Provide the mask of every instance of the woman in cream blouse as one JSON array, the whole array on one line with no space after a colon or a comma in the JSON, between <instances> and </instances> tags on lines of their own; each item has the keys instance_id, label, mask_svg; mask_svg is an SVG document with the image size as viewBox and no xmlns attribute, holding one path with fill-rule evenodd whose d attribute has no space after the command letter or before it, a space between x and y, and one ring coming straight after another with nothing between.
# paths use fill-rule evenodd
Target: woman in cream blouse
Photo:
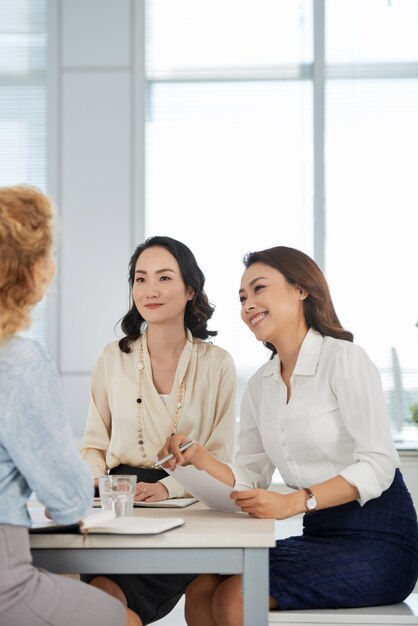
<instances>
[{"instance_id":1,"label":"woman in cream blouse","mask_svg":"<svg viewBox=\"0 0 418 626\"><path fill-rule=\"evenodd\" d=\"M182 243L168 237L152 237L136 249L130 261L129 277L132 299L131 308L122 320L123 339L105 346L92 373L90 407L81 452L82 458L89 464L94 479L107 472L137 474L136 500L156 501L185 495L184 488L163 470L152 468L167 437L182 429L222 461L232 461L234 442L236 371L232 358L226 351L205 341L217 333L206 328L213 312L204 290L204 277L191 251ZM116 596L138 613L145 624L160 618L173 608L192 576L160 576L136 576L88 577L91 582Z\"/></svg>"}]
</instances>

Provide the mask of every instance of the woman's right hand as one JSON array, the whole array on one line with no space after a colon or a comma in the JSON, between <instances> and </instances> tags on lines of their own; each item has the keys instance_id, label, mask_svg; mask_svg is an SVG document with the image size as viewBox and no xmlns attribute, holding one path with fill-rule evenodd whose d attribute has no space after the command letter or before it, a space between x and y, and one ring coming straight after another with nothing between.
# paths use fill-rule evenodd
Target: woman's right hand
<instances>
[{"instance_id":1,"label":"woman's right hand","mask_svg":"<svg viewBox=\"0 0 418 626\"><path fill-rule=\"evenodd\" d=\"M235 482L235 478L233 473L229 466L215 458L202 444L196 442L183 452L179 451L179 446L190 440L190 439L181 434L177 433L169 437L166 441L164 447L158 452L158 458L160 459L169 454L173 453L173 457L161 466L174 471L177 465L185 465L189 463L193 464L197 469L205 471L217 479L230 486L234 486Z\"/></svg>"},{"instance_id":2,"label":"woman's right hand","mask_svg":"<svg viewBox=\"0 0 418 626\"><path fill-rule=\"evenodd\" d=\"M190 463L197 466L196 462L199 456L198 451L202 447L197 441L183 452L179 451L179 446L191 440L178 432L168 437L163 447L158 453L157 458L161 459L170 454L175 455L161 466L174 472L176 465L183 465Z\"/></svg>"}]
</instances>

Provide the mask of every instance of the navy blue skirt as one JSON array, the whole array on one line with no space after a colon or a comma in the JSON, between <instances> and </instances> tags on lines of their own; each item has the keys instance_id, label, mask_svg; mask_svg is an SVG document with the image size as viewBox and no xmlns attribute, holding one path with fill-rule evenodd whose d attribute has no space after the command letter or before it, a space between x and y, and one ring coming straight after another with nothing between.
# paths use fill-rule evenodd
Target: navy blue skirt
<instances>
[{"instance_id":1,"label":"navy blue skirt","mask_svg":"<svg viewBox=\"0 0 418 626\"><path fill-rule=\"evenodd\" d=\"M418 578L418 529L416 512L400 471L396 470L393 484L379 497L369 501L363 506L355 502L306 514L303 520L303 535L277 541L276 547L270 550L270 594L278 603L280 610L355 607L395 603L404 600L412 591Z\"/></svg>"}]
</instances>

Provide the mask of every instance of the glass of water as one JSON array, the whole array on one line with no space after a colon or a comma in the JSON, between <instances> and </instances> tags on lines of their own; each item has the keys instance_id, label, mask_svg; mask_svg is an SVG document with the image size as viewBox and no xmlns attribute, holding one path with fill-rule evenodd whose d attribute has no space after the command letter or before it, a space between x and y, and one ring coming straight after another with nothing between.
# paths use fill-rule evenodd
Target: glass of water
<instances>
[{"instance_id":1,"label":"glass of water","mask_svg":"<svg viewBox=\"0 0 418 626\"><path fill-rule=\"evenodd\" d=\"M133 506L136 482L136 475L106 475L99 478L99 488L102 510L114 512L117 517L124 516L128 516L133 514Z\"/></svg>"}]
</instances>

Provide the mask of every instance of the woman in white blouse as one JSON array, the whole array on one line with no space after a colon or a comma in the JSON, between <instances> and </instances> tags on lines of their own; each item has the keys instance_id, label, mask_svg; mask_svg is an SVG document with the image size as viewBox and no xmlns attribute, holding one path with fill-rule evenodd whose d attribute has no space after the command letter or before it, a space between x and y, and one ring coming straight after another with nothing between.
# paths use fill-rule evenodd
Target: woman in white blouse
<instances>
[{"instance_id":1,"label":"woman in white blouse","mask_svg":"<svg viewBox=\"0 0 418 626\"><path fill-rule=\"evenodd\" d=\"M272 359L257 371L249 382L242 405L238 456L233 466L220 462L198 443L181 454L178 447L187 438L179 434L169 439L160 453L160 458L173 451L176 456L164 466L175 470L175 465L190 462L238 490L232 496L243 511L255 517L283 519L305 512L303 536L278 541L270 553L270 609L289 609L353 607L393 603L403 600L413 589L418 577L418 537L416 512L399 470L399 459L392 440L379 374L364 351L352 343L352 334L342 328L334 309L325 278L316 263L302 252L285 246L247 254L240 292L242 318L258 339L272 350ZM188 626L237 626L242 624L242 598L240 576L203 575L196 578L189 588L186 597L186 615ZM292 492L284 495L267 490L276 466Z\"/></svg>"},{"instance_id":2,"label":"woman in white blouse","mask_svg":"<svg viewBox=\"0 0 418 626\"><path fill-rule=\"evenodd\" d=\"M163 470L154 468L158 453L167 437L181 429L203 445L217 458L223 461L231 461L234 443L236 372L232 358L224 349L205 341L218 333L208 330L207 324L213 313L204 290L204 276L189 248L177 240L167 237L152 237L138 247L131 258L129 268L129 283L131 290L131 305L121 324L125 337L106 346L99 357L91 378L91 401L81 454L90 467L94 478L107 473L137 474L136 500L155 501L186 495L184 488ZM193 576L115 576L83 577L121 600L139 614L144 624L161 618L174 606Z\"/></svg>"}]
</instances>

